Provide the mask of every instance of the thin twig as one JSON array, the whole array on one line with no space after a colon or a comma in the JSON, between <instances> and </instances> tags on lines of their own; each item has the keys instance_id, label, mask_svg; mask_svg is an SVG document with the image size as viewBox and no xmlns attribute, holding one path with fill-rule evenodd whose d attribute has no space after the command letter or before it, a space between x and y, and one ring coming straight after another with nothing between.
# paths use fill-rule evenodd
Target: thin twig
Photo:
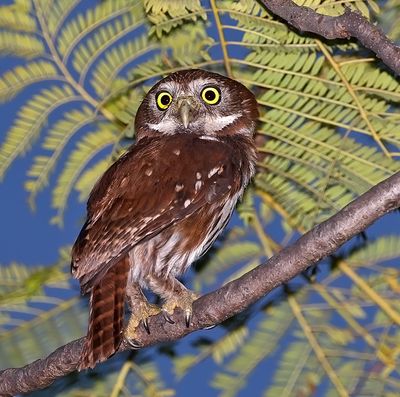
<instances>
[{"instance_id":1,"label":"thin twig","mask_svg":"<svg viewBox=\"0 0 400 397\"><path fill-rule=\"evenodd\" d=\"M225 69L228 77L233 78L231 65L230 62L230 58L227 51L227 47L225 38L218 10L214 0L211 0L210 2L216 25L218 33L222 51L223 55Z\"/></svg>"},{"instance_id":2,"label":"thin twig","mask_svg":"<svg viewBox=\"0 0 400 397\"><path fill-rule=\"evenodd\" d=\"M332 366L329 362L325 354L318 341L315 337L307 321L301 311L300 306L293 295L288 297L288 302L292 310L293 314L297 320L309 344L312 348L317 358L328 377L334 386L340 397L348 397L349 394L344 386L340 380L336 372Z\"/></svg>"}]
</instances>

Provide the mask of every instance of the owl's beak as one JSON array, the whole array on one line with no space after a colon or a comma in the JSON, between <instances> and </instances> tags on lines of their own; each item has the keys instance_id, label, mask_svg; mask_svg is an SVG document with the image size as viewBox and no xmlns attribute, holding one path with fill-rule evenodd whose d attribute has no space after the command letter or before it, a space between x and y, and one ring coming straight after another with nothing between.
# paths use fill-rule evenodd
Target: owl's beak
<instances>
[{"instance_id":1,"label":"owl's beak","mask_svg":"<svg viewBox=\"0 0 400 397\"><path fill-rule=\"evenodd\" d=\"M182 122L186 129L189 125L192 119L192 112L194 109L193 102L193 98L189 97L183 97L185 98L180 98L178 102L179 111Z\"/></svg>"}]
</instances>

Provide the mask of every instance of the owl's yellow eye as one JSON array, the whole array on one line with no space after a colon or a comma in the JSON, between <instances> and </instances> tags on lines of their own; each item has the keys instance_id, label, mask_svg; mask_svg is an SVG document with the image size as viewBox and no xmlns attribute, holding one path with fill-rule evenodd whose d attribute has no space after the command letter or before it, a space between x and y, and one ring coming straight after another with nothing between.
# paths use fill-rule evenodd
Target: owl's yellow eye
<instances>
[{"instance_id":1,"label":"owl's yellow eye","mask_svg":"<svg viewBox=\"0 0 400 397\"><path fill-rule=\"evenodd\" d=\"M218 104L221 98L221 93L219 89L215 87L211 86L204 88L201 93L201 97L203 101L207 104L211 105L215 105Z\"/></svg>"},{"instance_id":2,"label":"owl's yellow eye","mask_svg":"<svg viewBox=\"0 0 400 397\"><path fill-rule=\"evenodd\" d=\"M156 101L157 107L161 110L165 110L169 107L172 102L172 96L169 92L165 91L162 91L158 93L156 97Z\"/></svg>"}]
</instances>

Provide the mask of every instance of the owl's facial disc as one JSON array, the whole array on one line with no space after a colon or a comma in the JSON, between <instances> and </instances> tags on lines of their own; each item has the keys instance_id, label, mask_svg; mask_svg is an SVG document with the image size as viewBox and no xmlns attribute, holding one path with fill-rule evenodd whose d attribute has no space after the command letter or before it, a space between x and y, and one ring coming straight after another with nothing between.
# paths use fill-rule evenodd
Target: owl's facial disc
<instances>
[{"instance_id":1,"label":"owl's facial disc","mask_svg":"<svg viewBox=\"0 0 400 397\"><path fill-rule=\"evenodd\" d=\"M231 113L228 107L224 105L221 91L217 85L204 84L192 84L195 86L185 90L174 90L174 87L165 87L155 95L155 100L157 105L159 118L158 123L147 123L150 128L160 133L171 134L178 132L214 134L231 124L240 116L240 112Z\"/></svg>"}]
</instances>

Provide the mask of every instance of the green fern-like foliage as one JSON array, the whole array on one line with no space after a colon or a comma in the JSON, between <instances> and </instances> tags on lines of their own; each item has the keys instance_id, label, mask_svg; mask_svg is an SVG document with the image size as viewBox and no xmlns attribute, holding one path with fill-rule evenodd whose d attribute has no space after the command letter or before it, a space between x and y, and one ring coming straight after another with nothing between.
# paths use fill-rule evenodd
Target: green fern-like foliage
<instances>
[{"instance_id":1,"label":"green fern-like foliage","mask_svg":"<svg viewBox=\"0 0 400 397\"><path fill-rule=\"evenodd\" d=\"M242 221L228 232L215 250L196 268L192 284L197 291L215 288L259 265L299 234L332 215L360 194L399 169L397 158L400 154L400 81L354 42L331 42L296 32L270 14L255 0L174 0L163 2L152 0L105 0L82 4L77 0L15 0L13 4L0 7L0 55L10 55L20 61L0 76L0 102L18 101L24 92L34 93L21 105L11 126L0 142L0 179L20 155L28 155L31 161L26 173L25 188L32 208L40 195L50 194L53 211L48 220L61 227L73 191L84 202L96 180L133 140L133 118L142 98L156 80L175 71L188 68L203 68L223 73L244 83L256 94L261 114L257 132L259 157L258 172L238 211ZM395 396L400 394L399 347L400 304L399 237L393 234L368 241L322 265L311 283L302 277L217 330L206 340L194 340L192 350L171 357L176 379L182 382L204 364L216 368L207 381L215 394L226 397L239 395L290 396L324 395L328 396L373 395ZM68 252L63 250L60 262L49 268L12 264L0 268L0 366L22 365L85 333L87 313L77 298L77 289L68 282ZM114 360L97 381L83 376L69 381L58 395L123 395L127 393L154 396L173 396L172 384L155 363L160 354L155 351ZM362 1L295 0L297 4L309 6L320 14L339 15L348 7L368 17L382 11L392 38L399 38L398 27L394 22L400 13L398 0L384 2ZM258 381L256 394L251 384L261 371L268 374ZM69 297L58 299L61 290Z\"/></svg>"},{"instance_id":2,"label":"green fern-like foliage","mask_svg":"<svg viewBox=\"0 0 400 397\"><path fill-rule=\"evenodd\" d=\"M63 248L60 252L60 258L56 263L50 266L29 266L13 263L7 266L0 266L0 309L0 364L2 368L13 366L21 366L39 357L47 355L59 346L68 342L73 338L78 338L86 328L87 316L78 297L71 287L67 268L69 264L69 248Z\"/></svg>"}]
</instances>

